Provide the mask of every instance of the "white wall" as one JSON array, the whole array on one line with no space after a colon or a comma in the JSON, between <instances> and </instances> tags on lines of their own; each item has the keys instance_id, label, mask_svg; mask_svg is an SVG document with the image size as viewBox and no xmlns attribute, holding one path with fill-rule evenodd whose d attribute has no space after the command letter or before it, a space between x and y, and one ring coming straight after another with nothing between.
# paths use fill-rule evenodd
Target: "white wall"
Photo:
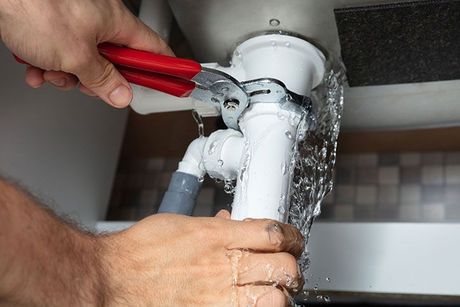
<instances>
[{"instance_id":1,"label":"white wall","mask_svg":"<svg viewBox=\"0 0 460 307\"><path fill-rule=\"evenodd\" d=\"M127 116L127 110L116 110L93 98L87 97L75 90L70 92L61 92L49 86L35 90L27 87L23 81L25 66L16 63L4 45L0 43L0 176L7 176L19 181L59 212L65 212L84 224L91 225L98 219L103 218L108 203Z\"/></svg>"}]
</instances>

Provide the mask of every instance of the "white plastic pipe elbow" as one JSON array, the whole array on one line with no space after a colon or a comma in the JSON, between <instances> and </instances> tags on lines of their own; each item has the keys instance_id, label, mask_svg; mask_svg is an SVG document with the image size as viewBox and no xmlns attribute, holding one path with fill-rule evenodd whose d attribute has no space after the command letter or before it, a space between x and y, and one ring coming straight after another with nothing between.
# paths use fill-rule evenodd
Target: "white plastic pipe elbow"
<instances>
[{"instance_id":1,"label":"white plastic pipe elbow","mask_svg":"<svg viewBox=\"0 0 460 307\"><path fill-rule=\"evenodd\" d=\"M203 178L206 172L204 168L199 166L202 166L204 148L208 138L204 137L201 137L196 139L189 145L185 154L182 160L179 164L177 171L195 176L199 178Z\"/></svg>"}]
</instances>

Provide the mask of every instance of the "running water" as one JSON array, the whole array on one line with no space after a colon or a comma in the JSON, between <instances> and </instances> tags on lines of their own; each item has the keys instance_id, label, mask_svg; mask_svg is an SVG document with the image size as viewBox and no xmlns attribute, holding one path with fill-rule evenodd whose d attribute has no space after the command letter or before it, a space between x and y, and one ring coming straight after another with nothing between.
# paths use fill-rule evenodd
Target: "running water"
<instances>
[{"instance_id":1,"label":"running water","mask_svg":"<svg viewBox=\"0 0 460 307\"><path fill-rule=\"evenodd\" d=\"M321 211L321 202L332 189L334 169L336 158L337 141L339 132L343 106L343 90L344 70L342 66L331 62L328 66L327 72L322 83L312 94L312 110L304 114L297 130L296 141L289 169L292 180L289 193L290 200L288 218L288 222L300 230L305 239L305 247L302 255L298 261L307 286L308 281L307 274L310 264L310 260L307 245L312 224ZM306 299L311 295L305 290L298 296ZM320 299L327 302L329 299ZM312 293L315 297L317 293Z\"/></svg>"}]
</instances>

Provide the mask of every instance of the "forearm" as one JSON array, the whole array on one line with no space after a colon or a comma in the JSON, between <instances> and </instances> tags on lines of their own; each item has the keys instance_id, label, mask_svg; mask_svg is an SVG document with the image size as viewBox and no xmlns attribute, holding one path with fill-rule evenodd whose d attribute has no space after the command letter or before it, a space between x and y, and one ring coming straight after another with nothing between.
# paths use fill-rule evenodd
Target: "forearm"
<instances>
[{"instance_id":1,"label":"forearm","mask_svg":"<svg viewBox=\"0 0 460 307\"><path fill-rule=\"evenodd\" d=\"M31 197L19 189L0 179L0 304L54 306L103 305L105 289L98 255L100 247L96 238L89 234L84 233L62 221L47 210L43 208Z\"/></svg>"}]
</instances>

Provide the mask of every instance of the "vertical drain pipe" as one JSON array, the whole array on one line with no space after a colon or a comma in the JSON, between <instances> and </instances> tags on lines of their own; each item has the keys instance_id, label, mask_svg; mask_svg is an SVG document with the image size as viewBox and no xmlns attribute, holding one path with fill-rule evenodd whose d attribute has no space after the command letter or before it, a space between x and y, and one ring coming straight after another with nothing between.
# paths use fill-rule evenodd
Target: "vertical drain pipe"
<instances>
[{"instance_id":1,"label":"vertical drain pipe","mask_svg":"<svg viewBox=\"0 0 460 307\"><path fill-rule=\"evenodd\" d=\"M251 101L251 105L240 120L240 127L244 137L244 148L241 160L232 210L232 219L241 220L248 218L267 218L286 222L286 214L289 198L288 191L290 183L289 167L297 130L302 115L294 108L289 108L289 103L281 105L279 101L267 102ZM304 40L289 35L273 34L255 37L246 41L236 48L232 60L232 64L244 70L246 80L262 78L273 78L283 82L290 91L303 96L310 96L312 88L316 87L322 81L325 71L325 56L315 46Z\"/></svg>"}]
</instances>

